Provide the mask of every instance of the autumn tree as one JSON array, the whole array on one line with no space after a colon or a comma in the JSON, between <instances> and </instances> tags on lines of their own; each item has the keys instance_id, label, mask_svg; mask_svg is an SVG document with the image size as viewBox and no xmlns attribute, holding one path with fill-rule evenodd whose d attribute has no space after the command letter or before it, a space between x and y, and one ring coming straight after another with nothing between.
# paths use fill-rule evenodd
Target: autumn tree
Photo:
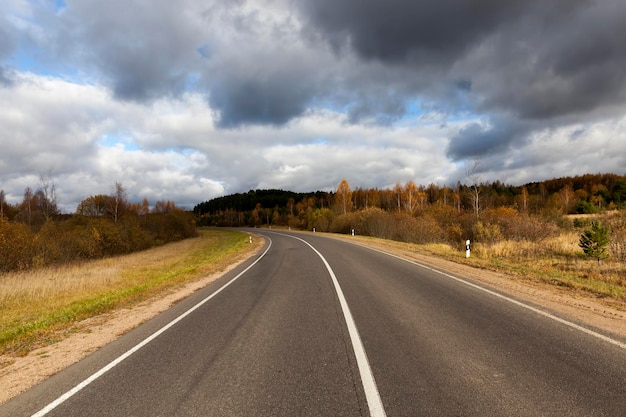
<instances>
[{"instance_id":1,"label":"autumn tree","mask_svg":"<svg viewBox=\"0 0 626 417\"><path fill-rule=\"evenodd\" d=\"M442 186L440 194L441 198L438 200L442 205L446 206L448 205L449 197L452 193L452 191L449 187L445 186Z\"/></svg>"},{"instance_id":2,"label":"autumn tree","mask_svg":"<svg viewBox=\"0 0 626 417\"><path fill-rule=\"evenodd\" d=\"M352 210L352 191L348 182L346 179L343 179L338 186L335 195L335 203L340 209L343 214L346 214L347 212Z\"/></svg>"},{"instance_id":3,"label":"autumn tree","mask_svg":"<svg viewBox=\"0 0 626 417\"><path fill-rule=\"evenodd\" d=\"M142 216L144 219L144 223L146 220L150 210L150 206L149 202L147 198L143 198L139 212L138 210L138 215Z\"/></svg>"},{"instance_id":4,"label":"autumn tree","mask_svg":"<svg viewBox=\"0 0 626 417\"><path fill-rule=\"evenodd\" d=\"M523 186L521 189L521 191L518 199L521 212L526 213L528 212L528 199L529 199L527 187Z\"/></svg>"},{"instance_id":5,"label":"autumn tree","mask_svg":"<svg viewBox=\"0 0 626 417\"><path fill-rule=\"evenodd\" d=\"M294 198L290 197L288 200L287 205L287 210L289 211L289 215L292 216L294 215L294 210L295 202Z\"/></svg>"},{"instance_id":6,"label":"autumn tree","mask_svg":"<svg viewBox=\"0 0 626 417\"><path fill-rule=\"evenodd\" d=\"M30 187L25 187L24 193L22 201L18 207L18 218L23 222L31 226L32 222L33 212L33 203L34 193Z\"/></svg>"},{"instance_id":7,"label":"autumn tree","mask_svg":"<svg viewBox=\"0 0 626 417\"><path fill-rule=\"evenodd\" d=\"M277 206L276 210L275 208L272 215L272 224L276 225L281 223L281 218L280 213Z\"/></svg>"},{"instance_id":8,"label":"autumn tree","mask_svg":"<svg viewBox=\"0 0 626 417\"><path fill-rule=\"evenodd\" d=\"M166 201L160 200L156 202L154 207L152 211L154 213L166 214L178 209L173 201Z\"/></svg>"},{"instance_id":9,"label":"autumn tree","mask_svg":"<svg viewBox=\"0 0 626 417\"><path fill-rule=\"evenodd\" d=\"M104 217L108 212L108 207L110 207L112 203L110 201L111 197L107 195L98 194L98 195L90 196L79 203L75 212L80 215L92 217Z\"/></svg>"},{"instance_id":10,"label":"autumn tree","mask_svg":"<svg viewBox=\"0 0 626 417\"><path fill-rule=\"evenodd\" d=\"M378 189L374 188L372 189L368 189L366 192L366 200L365 204L366 208L370 207L380 207L381 204L380 199L380 193Z\"/></svg>"},{"instance_id":11,"label":"autumn tree","mask_svg":"<svg viewBox=\"0 0 626 417\"><path fill-rule=\"evenodd\" d=\"M575 196L572 184L569 183L559 191L558 195L562 203L563 210L565 214L569 213L574 201Z\"/></svg>"},{"instance_id":12,"label":"autumn tree","mask_svg":"<svg viewBox=\"0 0 626 417\"><path fill-rule=\"evenodd\" d=\"M40 176L40 184L35 192L30 187L26 187L22 201L18 207L18 212L17 216L19 221L23 222L34 228L39 228L46 222L59 213L56 197L56 188L49 175L41 175Z\"/></svg>"},{"instance_id":13,"label":"autumn tree","mask_svg":"<svg viewBox=\"0 0 626 417\"><path fill-rule=\"evenodd\" d=\"M462 208L461 187L460 181L459 183L458 181L453 192L453 196L454 206L458 214L461 214Z\"/></svg>"},{"instance_id":14,"label":"autumn tree","mask_svg":"<svg viewBox=\"0 0 626 417\"><path fill-rule=\"evenodd\" d=\"M3 189L1 190L0 191L0 218L1 220L4 216L5 197L5 193Z\"/></svg>"},{"instance_id":15,"label":"autumn tree","mask_svg":"<svg viewBox=\"0 0 626 417\"><path fill-rule=\"evenodd\" d=\"M418 195L420 192L416 184L412 181L408 181L405 185L402 191L402 201L405 209L408 213L412 213L416 210L418 203Z\"/></svg>"}]
</instances>

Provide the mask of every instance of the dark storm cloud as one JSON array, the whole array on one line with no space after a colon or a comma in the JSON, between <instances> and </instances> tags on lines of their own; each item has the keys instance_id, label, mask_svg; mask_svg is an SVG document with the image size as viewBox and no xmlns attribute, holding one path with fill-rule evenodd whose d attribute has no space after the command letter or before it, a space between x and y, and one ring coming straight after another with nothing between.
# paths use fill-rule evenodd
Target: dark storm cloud
<instances>
[{"instance_id":1,"label":"dark storm cloud","mask_svg":"<svg viewBox=\"0 0 626 417\"><path fill-rule=\"evenodd\" d=\"M300 2L303 10L310 20L337 49L347 44L365 59L379 59L385 61L400 61L415 55L421 58L440 60L448 62L453 61L469 47L499 26L514 18L521 9L533 1L523 0L511 1L489 0L347 0L343 1L329 0L305 0Z\"/></svg>"},{"instance_id":2,"label":"dark storm cloud","mask_svg":"<svg viewBox=\"0 0 626 417\"><path fill-rule=\"evenodd\" d=\"M218 125L229 128L252 124L281 125L302 114L319 93L320 81L326 71L316 68L315 53L302 50L288 21L269 22L258 10L244 8L245 1L217 2L200 2L188 0L182 2L154 1L147 7L137 2L112 1L108 2L85 1L72 3L58 19L61 27L56 38L56 54L98 70L117 98L124 100L148 101L165 96L179 96L187 90L201 91L219 115Z\"/></svg>"},{"instance_id":3,"label":"dark storm cloud","mask_svg":"<svg viewBox=\"0 0 626 417\"><path fill-rule=\"evenodd\" d=\"M180 11L180 6L172 2L156 1L147 4L113 0L105 2L83 1L71 2L61 15L48 16L48 25L55 28L51 40L53 52L57 58L81 67L95 69L101 76L100 80L109 84L116 97L125 100L141 101L180 94L184 91L200 57L196 49L202 45L193 28L199 23ZM201 20L198 13L195 18Z\"/></svg>"},{"instance_id":4,"label":"dark storm cloud","mask_svg":"<svg viewBox=\"0 0 626 417\"><path fill-rule=\"evenodd\" d=\"M332 0L301 1L301 7L308 19L328 41L335 45L350 48L365 60L376 60L393 65L412 67L419 72L430 71L440 73L442 82L455 71L478 88L474 91L485 109L508 109L526 118L543 118L593 109L607 102L624 99L626 44L623 40L623 28L626 21L626 2L615 0L592 2L577 0L549 1L522 0L510 1L488 0L401 0L379 1L347 0L339 2Z\"/></svg>"},{"instance_id":5,"label":"dark storm cloud","mask_svg":"<svg viewBox=\"0 0 626 417\"><path fill-rule=\"evenodd\" d=\"M248 124L269 124L280 125L303 113L306 107L310 95L305 91L295 92L279 79L261 81L257 80L246 80L226 79L212 89L210 103L220 111L219 124L222 127L230 128Z\"/></svg>"},{"instance_id":6,"label":"dark storm cloud","mask_svg":"<svg viewBox=\"0 0 626 417\"><path fill-rule=\"evenodd\" d=\"M521 118L540 120L577 114L584 117L587 113L609 108L626 101L626 74L623 70L626 64L626 45L623 41L623 28L626 21L626 3L615 0L608 0L600 2L588 3L572 8L563 8L559 13L548 17L528 15L500 33L492 35L482 46L491 53L468 58L459 66L472 75L475 85L484 97L483 108L487 110L498 109L509 110Z\"/></svg>"},{"instance_id":7,"label":"dark storm cloud","mask_svg":"<svg viewBox=\"0 0 626 417\"><path fill-rule=\"evenodd\" d=\"M496 118L490 125L484 125L476 122L471 123L460 130L457 135L451 138L447 151L447 156L454 160L474 159L484 155L491 154L495 155L500 154L508 150L515 145L520 145L524 140L525 136L529 131L528 127L521 124L516 120L504 118Z\"/></svg>"},{"instance_id":8,"label":"dark storm cloud","mask_svg":"<svg viewBox=\"0 0 626 417\"><path fill-rule=\"evenodd\" d=\"M176 2L160 0L146 4L116 0L107 1L72 1L60 15L48 18L55 55L79 66L95 69L117 98L139 101L178 95L190 89L202 88L207 99L220 116L219 123L223 128L254 124L283 125L316 105L346 112L349 121L373 120L387 125L403 117L412 101L429 102L451 114L461 110L492 116L494 112L523 120L553 119L576 114L584 118L626 101L626 44L622 38L626 12L626 2L619 0L506 0L299 0L292 2L198 2L191 0ZM295 10L281 9L295 3Z\"/></svg>"},{"instance_id":9,"label":"dark storm cloud","mask_svg":"<svg viewBox=\"0 0 626 417\"><path fill-rule=\"evenodd\" d=\"M312 0L298 2L309 25L339 53L351 50L365 62L375 61L391 67L413 68L415 77L432 77L434 85L454 85L455 80L464 80L458 87L458 93L474 111L498 121L489 129L477 124L468 126L450 140L448 155L456 159L503 151L520 142L514 138L523 138L550 121L556 126L574 119L592 122L612 114L612 108L626 103L626 43L623 35L626 22L626 2L619 0L590 1L576 0L537 1L533 0L500 1L496 0L366 0ZM433 92L424 88L412 89L407 77L408 95L427 96ZM443 107L462 104L448 101L452 94L428 97L439 101Z\"/></svg>"},{"instance_id":10,"label":"dark storm cloud","mask_svg":"<svg viewBox=\"0 0 626 417\"><path fill-rule=\"evenodd\" d=\"M219 126L230 128L250 124L282 125L303 113L316 93L315 78L306 68L300 68L298 63L278 65L258 63L256 67L252 69L247 62L240 68L232 67L219 71L210 81L210 102L212 106L219 110Z\"/></svg>"}]
</instances>

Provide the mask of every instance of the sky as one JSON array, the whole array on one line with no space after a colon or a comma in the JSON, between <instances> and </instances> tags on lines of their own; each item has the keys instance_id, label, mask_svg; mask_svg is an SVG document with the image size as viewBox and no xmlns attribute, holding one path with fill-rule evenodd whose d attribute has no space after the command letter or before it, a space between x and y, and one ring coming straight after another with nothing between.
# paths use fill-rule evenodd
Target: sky
<instances>
[{"instance_id":1,"label":"sky","mask_svg":"<svg viewBox=\"0 0 626 417\"><path fill-rule=\"evenodd\" d=\"M112 193L116 182L123 183L130 201L170 200L185 208L219 196L256 189L277 188L299 192L335 189L343 178L354 188L384 188L412 181L419 185L450 185L466 181L470 173L486 182L498 180L513 185L587 173L626 173L626 3L622 0L145 0L4 0L0 13L0 186L10 203L19 203L26 187L37 188L42 177L53 180L59 204L65 212L73 212L79 202L91 195Z\"/></svg>"}]
</instances>

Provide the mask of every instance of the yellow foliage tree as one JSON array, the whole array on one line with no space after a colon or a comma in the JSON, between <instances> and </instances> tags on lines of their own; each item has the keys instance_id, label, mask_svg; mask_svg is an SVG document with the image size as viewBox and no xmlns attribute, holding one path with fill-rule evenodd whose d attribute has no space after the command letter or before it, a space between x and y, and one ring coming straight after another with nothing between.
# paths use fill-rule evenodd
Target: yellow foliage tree
<instances>
[{"instance_id":1,"label":"yellow foliage tree","mask_svg":"<svg viewBox=\"0 0 626 417\"><path fill-rule=\"evenodd\" d=\"M343 179L338 186L336 191L335 198L335 202L338 207L343 214L346 214L347 212L352 210L352 191L348 182L346 179Z\"/></svg>"}]
</instances>

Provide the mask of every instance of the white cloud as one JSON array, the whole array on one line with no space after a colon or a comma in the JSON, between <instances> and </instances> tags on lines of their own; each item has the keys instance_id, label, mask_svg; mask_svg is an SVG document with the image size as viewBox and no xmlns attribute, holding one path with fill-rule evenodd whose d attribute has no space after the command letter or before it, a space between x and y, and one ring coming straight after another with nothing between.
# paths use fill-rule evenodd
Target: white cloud
<instances>
[{"instance_id":1,"label":"white cloud","mask_svg":"<svg viewBox=\"0 0 626 417\"><path fill-rule=\"evenodd\" d=\"M570 25L559 17L544 45L523 66L515 52L523 51L537 41L531 7L519 20L511 14L512 25L501 30L497 24L482 35L483 26L466 22L469 33L485 42L473 43L461 33L452 33L446 50L429 55L429 39L405 39L402 45L385 43L386 32L377 33L357 12L343 15L306 13L336 11L339 2L312 3L303 8L289 0L151 2L147 8L141 2L68 0L60 13L52 3L8 0L0 34L0 185L13 203L19 201L26 186L37 188L39 173L52 173L64 209L71 212L85 196L110 192L115 180L124 183L132 200L170 199L188 207L215 196L258 188L282 188L297 191L331 190L345 177L353 187L386 187L412 180L418 184L451 185L463 178L463 158L480 158L483 178L517 184L561 176L606 171L623 174L626 163L626 119L621 86L613 93L608 84L594 94L569 95L595 86L596 77L620 84L624 74L611 64L620 62L623 43L615 42L616 57L591 48L582 55L569 42ZM578 65L570 75L564 68L548 77L538 57L553 57L556 63ZM550 101L540 86L552 81L554 86L565 81L575 87ZM393 11L416 32L401 2L395 2ZM342 29L328 17L333 15L354 25ZM350 44L350 32L373 43ZM581 66L597 54L601 66ZM520 42L505 50L516 34ZM606 11L623 9L617 1ZM388 55L388 48L397 46L396 55ZM377 24L379 15L365 16ZM582 19L588 9L576 9ZM532 80L533 92L525 87Z\"/></svg>"}]
</instances>

